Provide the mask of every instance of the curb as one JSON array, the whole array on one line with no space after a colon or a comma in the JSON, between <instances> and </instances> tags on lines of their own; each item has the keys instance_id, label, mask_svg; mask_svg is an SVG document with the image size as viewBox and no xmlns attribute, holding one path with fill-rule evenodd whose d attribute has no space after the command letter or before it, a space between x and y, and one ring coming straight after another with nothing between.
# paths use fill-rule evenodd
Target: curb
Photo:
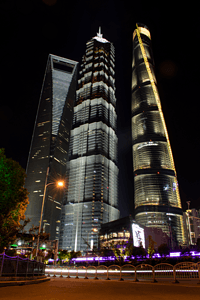
<instances>
[{"instance_id":1,"label":"curb","mask_svg":"<svg viewBox=\"0 0 200 300\"><path fill-rule=\"evenodd\" d=\"M47 278L43 278L30 280L12 281L0 281L0 287L13 286L20 286L25 285L36 284L48 281L50 281L50 277L45 277Z\"/></svg>"}]
</instances>

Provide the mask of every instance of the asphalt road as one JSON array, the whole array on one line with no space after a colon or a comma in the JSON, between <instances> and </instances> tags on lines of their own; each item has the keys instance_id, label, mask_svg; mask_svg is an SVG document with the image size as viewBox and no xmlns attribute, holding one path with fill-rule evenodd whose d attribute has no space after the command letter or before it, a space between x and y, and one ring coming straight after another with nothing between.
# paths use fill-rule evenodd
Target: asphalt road
<instances>
[{"instance_id":1,"label":"asphalt road","mask_svg":"<svg viewBox=\"0 0 200 300\"><path fill-rule=\"evenodd\" d=\"M20 286L4 287L0 287L0 299L5 300L9 299L10 300L60 300L114 300L144 300L148 299L152 300L156 299L157 300L163 299L164 300L187 300L191 299L200 300L200 285L198 285L193 282L183 282L178 284L166 283L154 283L140 282L136 283L128 281L119 281L91 280L93 279L86 280L82 279L52 278L51 280L43 283Z\"/></svg>"}]
</instances>

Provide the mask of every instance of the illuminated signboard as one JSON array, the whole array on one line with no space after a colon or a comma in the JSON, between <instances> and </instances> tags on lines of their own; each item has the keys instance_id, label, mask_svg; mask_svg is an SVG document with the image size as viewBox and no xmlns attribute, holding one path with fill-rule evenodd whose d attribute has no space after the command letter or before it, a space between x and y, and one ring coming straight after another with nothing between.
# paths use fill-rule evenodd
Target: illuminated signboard
<instances>
[{"instance_id":1,"label":"illuminated signboard","mask_svg":"<svg viewBox=\"0 0 200 300\"><path fill-rule=\"evenodd\" d=\"M140 247L141 243L144 249L145 247L145 240L144 229L137 224L135 223L132 224L133 241L133 245L136 247Z\"/></svg>"}]
</instances>

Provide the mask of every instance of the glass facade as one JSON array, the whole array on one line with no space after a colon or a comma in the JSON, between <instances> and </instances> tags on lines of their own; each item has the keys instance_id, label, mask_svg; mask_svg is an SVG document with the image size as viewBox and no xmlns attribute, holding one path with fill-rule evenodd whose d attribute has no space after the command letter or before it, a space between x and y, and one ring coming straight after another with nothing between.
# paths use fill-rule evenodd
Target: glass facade
<instances>
[{"instance_id":1,"label":"glass facade","mask_svg":"<svg viewBox=\"0 0 200 300\"><path fill-rule=\"evenodd\" d=\"M148 28L144 25L138 24L136 29L133 34L133 49L132 72L132 102L131 106L132 114L132 141L133 161L134 183L135 220L142 225L152 227L159 227L171 238L171 246L179 245L184 243L183 215L182 210L175 167L168 135L158 92L154 69L154 63L151 44L151 36Z\"/></svg>"},{"instance_id":2,"label":"glass facade","mask_svg":"<svg viewBox=\"0 0 200 300\"><path fill-rule=\"evenodd\" d=\"M63 190L59 190L56 186L57 180L65 178L66 170L66 164L68 156L70 133L72 122L77 79L77 62L50 54L48 58L42 89L40 97L36 119L32 139L26 171L27 175L25 186L29 192L29 204L26 211L26 217L31 219L31 222L27 225L26 230L29 230L32 225L39 226L47 169L49 167L49 175L47 181L46 197L44 203L43 222L42 226L50 235L50 240L58 239L60 227L60 217L63 194Z\"/></svg>"},{"instance_id":3,"label":"glass facade","mask_svg":"<svg viewBox=\"0 0 200 300\"><path fill-rule=\"evenodd\" d=\"M86 51L83 57L79 74L78 87L76 95L76 104L74 108L73 126L70 135L69 160L67 163L67 169L68 187L62 213L62 218L60 238L60 248L64 249L87 252L97 246L98 240L98 232L100 228L100 224L114 220L119 217L118 202L118 177L117 156L117 145L118 141L116 133L116 126L117 118L115 109L116 103L115 93L114 64L114 58L115 54L113 44L102 37L100 31L95 38L86 43Z\"/></svg>"}]
</instances>

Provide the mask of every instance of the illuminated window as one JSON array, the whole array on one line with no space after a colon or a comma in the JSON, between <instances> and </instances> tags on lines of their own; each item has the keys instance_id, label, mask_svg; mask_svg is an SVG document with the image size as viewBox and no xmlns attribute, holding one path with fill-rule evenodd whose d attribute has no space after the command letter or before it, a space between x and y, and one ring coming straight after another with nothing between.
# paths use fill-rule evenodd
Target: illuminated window
<instances>
[{"instance_id":1,"label":"illuminated window","mask_svg":"<svg viewBox=\"0 0 200 300\"><path fill-rule=\"evenodd\" d=\"M130 233L129 232L125 232L125 237L129 238L130 237Z\"/></svg>"},{"instance_id":2,"label":"illuminated window","mask_svg":"<svg viewBox=\"0 0 200 300\"><path fill-rule=\"evenodd\" d=\"M124 237L124 233L122 232L118 232L118 237Z\"/></svg>"}]
</instances>

